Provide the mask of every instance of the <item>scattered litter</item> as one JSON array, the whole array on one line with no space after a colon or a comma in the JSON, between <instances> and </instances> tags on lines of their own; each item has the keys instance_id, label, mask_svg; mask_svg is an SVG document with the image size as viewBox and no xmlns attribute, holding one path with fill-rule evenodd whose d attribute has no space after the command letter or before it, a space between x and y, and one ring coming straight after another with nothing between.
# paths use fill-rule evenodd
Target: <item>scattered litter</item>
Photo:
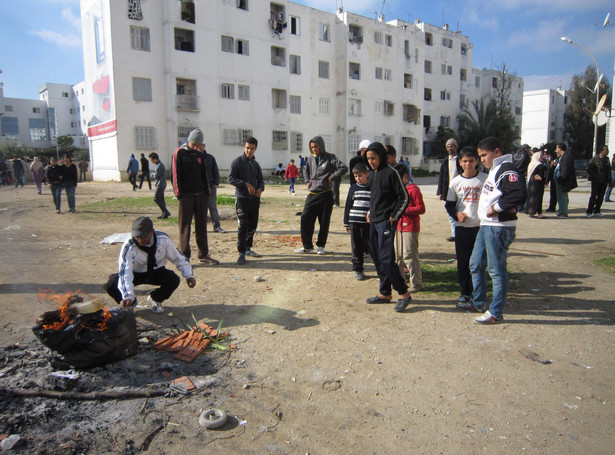
<instances>
[{"instance_id":1,"label":"scattered litter","mask_svg":"<svg viewBox=\"0 0 615 455\"><path fill-rule=\"evenodd\" d=\"M222 426L226 423L227 419L227 414L223 410L217 409L210 409L200 414L199 420L199 424L204 427L208 429L214 429L218 428Z\"/></svg>"},{"instance_id":2,"label":"scattered litter","mask_svg":"<svg viewBox=\"0 0 615 455\"><path fill-rule=\"evenodd\" d=\"M566 408L574 410L574 409L578 409L578 405L572 405L565 403L564 404L564 405Z\"/></svg>"},{"instance_id":3,"label":"scattered litter","mask_svg":"<svg viewBox=\"0 0 615 455\"><path fill-rule=\"evenodd\" d=\"M278 333L274 330L264 330L264 332L269 334L273 334Z\"/></svg>"},{"instance_id":4,"label":"scattered litter","mask_svg":"<svg viewBox=\"0 0 615 455\"><path fill-rule=\"evenodd\" d=\"M530 352L519 351L520 353L527 358L531 360L536 361L542 364L550 364L553 362L550 360L546 359L542 359L540 355L536 353Z\"/></svg>"},{"instance_id":5,"label":"scattered litter","mask_svg":"<svg viewBox=\"0 0 615 455\"><path fill-rule=\"evenodd\" d=\"M100 243L103 244L114 244L123 243L127 240L131 238L131 233L115 233L113 234L108 236L104 238L103 239Z\"/></svg>"},{"instance_id":6,"label":"scattered litter","mask_svg":"<svg viewBox=\"0 0 615 455\"><path fill-rule=\"evenodd\" d=\"M0 444L0 446L3 452L6 451L11 450L15 445L21 438L18 434L11 434L10 436L3 440Z\"/></svg>"},{"instance_id":7,"label":"scattered litter","mask_svg":"<svg viewBox=\"0 0 615 455\"><path fill-rule=\"evenodd\" d=\"M241 387L245 390L250 389L250 384L245 384Z\"/></svg>"},{"instance_id":8,"label":"scattered litter","mask_svg":"<svg viewBox=\"0 0 615 455\"><path fill-rule=\"evenodd\" d=\"M247 420L240 420L239 422L239 426L242 426L247 424Z\"/></svg>"},{"instance_id":9,"label":"scattered litter","mask_svg":"<svg viewBox=\"0 0 615 455\"><path fill-rule=\"evenodd\" d=\"M64 371L59 371L53 372L52 371L51 376L73 380L79 379L80 375L79 373L78 373L73 369L70 370Z\"/></svg>"},{"instance_id":10,"label":"scattered litter","mask_svg":"<svg viewBox=\"0 0 615 455\"><path fill-rule=\"evenodd\" d=\"M448 260L446 261L448 262L454 262L455 260L456 259L452 258Z\"/></svg>"},{"instance_id":11,"label":"scattered litter","mask_svg":"<svg viewBox=\"0 0 615 455\"><path fill-rule=\"evenodd\" d=\"M541 289L531 289L532 292L541 292Z\"/></svg>"},{"instance_id":12,"label":"scattered litter","mask_svg":"<svg viewBox=\"0 0 615 455\"><path fill-rule=\"evenodd\" d=\"M16 230L20 230L21 228L21 226L19 225L10 225L2 229L3 231Z\"/></svg>"},{"instance_id":13,"label":"scattered litter","mask_svg":"<svg viewBox=\"0 0 615 455\"><path fill-rule=\"evenodd\" d=\"M175 379L170 387L173 390L181 394L185 395L189 393L197 388L191 380L186 376L182 376L182 377Z\"/></svg>"},{"instance_id":14,"label":"scattered litter","mask_svg":"<svg viewBox=\"0 0 615 455\"><path fill-rule=\"evenodd\" d=\"M269 291L273 290L273 288L269 286L265 286L265 289Z\"/></svg>"},{"instance_id":15,"label":"scattered litter","mask_svg":"<svg viewBox=\"0 0 615 455\"><path fill-rule=\"evenodd\" d=\"M254 278L254 282L258 282L267 281L261 276L255 276Z\"/></svg>"},{"instance_id":16,"label":"scattered litter","mask_svg":"<svg viewBox=\"0 0 615 455\"><path fill-rule=\"evenodd\" d=\"M317 268L313 268L309 270L311 271L309 272L316 272L320 270Z\"/></svg>"},{"instance_id":17,"label":"scattered litter","mask_svg":"<svg viewBox=\"0 0 615 455\"><path fill-rule=\"evenodd\" d=\"M39 236L35 234L32 234L32 237L36 237L35 238Z\"/></svg>"}]
</instances>

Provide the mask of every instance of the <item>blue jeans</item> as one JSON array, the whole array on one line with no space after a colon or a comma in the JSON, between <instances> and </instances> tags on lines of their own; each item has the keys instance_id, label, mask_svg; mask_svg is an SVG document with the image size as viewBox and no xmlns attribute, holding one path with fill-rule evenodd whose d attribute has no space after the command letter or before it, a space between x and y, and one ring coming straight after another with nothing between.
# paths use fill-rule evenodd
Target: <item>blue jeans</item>
<instances>
[{"instance_id":1,"label":"blue jeans","mask_svg":"<svg viewBox=\"0 0 615 455\"><path fill-rule=\"evenodd\" d=\"M76 186L75 186L71 184L67 184L66 186L65 184L65 189L68 203L70 212L75 210L75 196Z\"/></svg>"},{"instance_id":2,"label":"blue jeans","mask_svg":"<svg viewBox=\"0 0 615 455\"><path fill-rule=\"evenodd\" d=\"M489 312L496 317L501 317L506 301L508 287L507 258L508 249L516 234L516 227L486 226L481 226L477 235L470 261L470 270L472 277L473 290L472 297L473 305L479 308L485 306L487 293L486 284L486 271L488 271L493 283L493 294Z\"/></svg>"},{"instance_id":3,"label":"blue jeans","mask_svg":"<svg viewBox=\"0 0 615 455\"><path fill-rule=\"evenodd\" d=\"M289 180L290 183L289 190L290 191L293 193L295 192L294 185L295 187L295 178L290 177Z\"/></svg>"},{"instance_id":4,"label":"blue jeans","mask_svg":"<svg viewBox=\"0 0 615 455\"><path fill-rule=\"evenodd\" d=\"M54 184L50 184L50 189L52 194L55 207L56 210L61 210L61 199L62 189L63 187L61 183L56 183Z\"/></svg>"}]
</instances>

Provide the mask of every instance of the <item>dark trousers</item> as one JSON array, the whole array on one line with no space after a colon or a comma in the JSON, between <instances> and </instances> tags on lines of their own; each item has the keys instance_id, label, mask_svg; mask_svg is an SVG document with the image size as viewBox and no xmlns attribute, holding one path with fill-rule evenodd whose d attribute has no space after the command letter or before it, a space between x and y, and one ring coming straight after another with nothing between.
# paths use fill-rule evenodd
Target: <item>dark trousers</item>
<instances>
[{"instance_id":1,"label":"dark trousers","mask_svg":"<svg viewBox=\"0 0 615 455\"><path fill-rule=\"evenodd\" d=\"M467 296L471 296L473 291L472 277L470 271L469 264L476 238L480 228L479 226L473 227L464 227L456 226L455 231L455 247L457 264L458 278L461 294Z\"/></svg>"},{"instance_id":2,"label":"dark trousers","mask_svg":"<svg viewBox=\"0 0 615 455\"><path fill-rule=\"evenodd\" d=\"M61 208L61 197L63 186L61 183L52 183L54 184L50 184L50 188L53 198L54 203L56 210L60 210Z\"/></svg>"},{"instance_id":3,"label":"dark trousers","mask_svg":"<svg viewBox=\"0 0 615 455\"><path fill-rule=\"evenodd\" d=\"M556 183L554 179L550 181L549 190L550 188L550 195L549 206L547 210L549 212L553 212L556 210L557 202L556 187Z\"/></svg>"},{"instance_id":4,"label":"dark trousers","mask_svg":"<svg viewBox=\"0 0 615 455\"><path fill-rule=\"evenodd\" d=\"M395 289L399 294L404 294L408 291L408 287L404 278L401 274L397 264L394 246L395 230L388 219L380 222L370 223L370 243L372 256L380 281L380 287L379 291L381 295L386 296L391 295L391 288Z\"/></svg>"},{"instance_id":5,"label":"dark trousers","mask_svg":"<svg viewBox=\"0 0 615 455\"><path fill-rule=\"evenodd\" d=\"M156 302L162 302L170 297L180 283L180 279L178 275L164 267L161 267L150 272L140 273L134 273L133 284L135 287L142 284L157 285L161 286L150 293L151 298ZM118 287L118 281L119 275L116 273L109 276L109 280L104 286L105 291L119 304L122 299L122 295Z\"/></svg>"},{"instance_id":6,"label":"dark trousers","mask_svg":"<svg viewBox=\"0 0 615 455\"><path fill-rule=\"evenodd\" d=\"M340 204L340 193L341 177L339 177L332 180L333 186L332 185L333 198L333 202L335 206L339 206Z\"/></svg>"},{"instance_id":7,"label":"dark trousers","mask_svg":"<svg viewBox=\"0 0 615 455\"><path fill-rule=\"evenodd\" d=\"M142 172L140 178L139 189L141 189L144 181L146 178L149 186L150 191L152 189L151 182L149 174L150 173Z\"/></svg>"},{"instance_id":8,"label":"dark trousers","mask_svg":"<svg viewBox=\"0 0 615 455\"><path fill-rule=\"evenodd\" d=\"M600 213L601 208L605 193L608 185L607 183L595 182L591 181L591 193L587 209L587 214Z\"/></svg>"},{"instance_id":9,"label":"dark trousers","mask_svg":"<svg viewBox=\"0 0 615 455\"><path fill-rule=\"evenodd\" d=\"M86 171L82 170L80 170L79 179L79 181L86 181Z\"/></svg>"},{"instance_id":10,"label":"dark trousers","mask_svg":"<svg viewBox=\"0 0 615 455\"><path fill-rule=\"evenodd\" d=\"M169 213L166 207L166 205L164 195L165 188L163 187L156 187L155 193L154 196L154 202L158 205L162 212L162 215L165 215Z\"/></svg>"},{"instance_id":11,"label":"dark trousers","mask_svg":"<svg viewBox=\"0 0 615 455\"><path fill-rule=\"evenodd\" d=\"M352 270L356 272L363 272L364 268L364 255L366 252L370 252L370 227L369 223L349 223L352 255Z\"/></svg>"},{"instance_id":12,"label":"dark trousers","mask_svg":"<svg viewBox=\"0 0 615 455\"><path fill-rule=\"evenodd\" d=\"M260 198L256 197L252 198L241 198L237 197L235 205L238 222L238 233L237 248L239 253L243 253L252 248L254 235L256 231L258 223L260 204Z\"/></svg>"},{"instance_id":13,"label":"dark trousers","mask_svg":"<svg viewBox=\"0 0 615 455\"><path fill-rule=\"evenodd\" d=\"M318 238L316 244L319 247L325 247L328 235L333 205L333 196L332 191L327 191L323 193L315 194L311 193L307 196L301 218L301 236L304 249L312 249L313 245L312 236L313 236L316 219L318 219L319 225L319 229Z\"/></svg>"},{"instance_id":14,"label":"dark trousers","mask_svg":"<svg viewBox=\"0 0 615 455\"><path fill-rule=\"evenodd\" d=\"M191 257L190 242L192 220L194 217L195 229L195 235L198 252L199 259L209 255L206 224L207 218L208 195L203 192L195 194L191 193L183 195L179 200L178 219L180 240L179 245L180 252L188 259Z\"/></svg>"},{"instance_id":15,"label":"dark trousers","mask_svg":"<svg viewBox=\"0 0 615 455\"><path fill-rule=\"evenodd\" d=\"M136 183L137 177L137 173L131 172L129 172L128 175L128 179L134 189L138 188L137 187Z\"/></svg>"}]
</instances>

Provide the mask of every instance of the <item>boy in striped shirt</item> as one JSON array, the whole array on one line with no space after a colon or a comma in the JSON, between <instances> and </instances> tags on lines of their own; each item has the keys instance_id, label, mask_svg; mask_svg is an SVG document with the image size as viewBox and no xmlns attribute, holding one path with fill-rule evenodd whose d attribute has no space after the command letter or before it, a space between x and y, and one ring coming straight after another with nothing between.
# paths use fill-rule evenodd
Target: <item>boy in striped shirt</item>
<instances>
[{"instance_id":1,"label":"boy in striped shirt","mask_svg":"<svg viewBox=\"0 0 615 455\"><path fill-rule=\"evenodd\" d=\"M351 234L352 267L355 274L355 279L360 280L364 280L365 278L363 266L365 253L369 253L369 235L370 227L367 221L367 214L370 208L370 197L371 195L368 180L369 172L365 163L357 163L351 171L357 182L350 186L346 201L343 221L346 231Z\"/></svg>"}]
</instances>

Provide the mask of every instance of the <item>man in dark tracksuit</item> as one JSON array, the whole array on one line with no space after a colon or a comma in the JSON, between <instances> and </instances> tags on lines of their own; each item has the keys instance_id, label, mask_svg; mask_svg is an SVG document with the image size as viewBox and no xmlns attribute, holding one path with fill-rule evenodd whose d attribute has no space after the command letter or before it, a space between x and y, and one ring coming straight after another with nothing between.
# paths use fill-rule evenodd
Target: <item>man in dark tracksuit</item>
<instances>
[{"instance_id":1,"label":"man in dark tracksuit","mask_svg":"<svg viewBox=\"0 0 615 455\"><path fill-rule=\"evenodd\" d=\"M216 265L220 262L209 256L207 238L206 223L209 189L204 152L205 147L203 134L200 129L195 129L189 135L188 142L176 150L173 156L173 167L172 171L174 192L178 200L179 206L178 220L180 237L180 250L188 260L191 255L190 245L191 225L193 217L195 224L195 234L198 251L198 262L207 265Z\"/></svg>"},{"instance_id":2,"label":"man in dark tracksuit","mask_svg":"<svg viewBox=\"0 0 615 455\"><path fill-rule=\"evenodd\" d=\"M260 197L264 189L264 180L260 166L254 157L258 142L256 138L250 137L245 140L244 147L244 153L232 162L229 171L228 182L235 187L236 209L239 227L237 247L239 254L237 263L242 266L246 261L245 256L260 257L256 252L252 251L253 239L258 223L260 203Z\"/></svg>"},{"instance_id":3,"label":"man in dark tracksuit","mask_svg":"<svg viewBox=\"0 0 615 455\"><path fill-rule=\"evenodd\" d=\"M140 161L141 165L141 173L140 180L139 189L141 189L143 185L145 179L147 179L148 185L150 190L152 189L150 176L149 163L147 158L146 158L144 153L141 153Z\"/></svg>"},{"instance_id":4,"label":"man in dark tracksuit","mask_svg":"<svg viewBox=\"0 0 615 455\"><path fill-rule=\"evenodd\" d=\"M594 216L599 217L603 217L600 211L607 187L612 184L611 169L608 157L608 148L606 145L591 159L587 168L588 174L588 179L591 183L591 193L586 213L587 218Z\"/></svg>"},{"instance_id":5,"label":"man in dark tracksuit","mask_svg":"<svg viewBox=\"0 0 615 455\"><path fill-rule=\"evenodd\" d=\"M319 231L317 243L317 254L326 254L324 249L327 240L333 206L333 197L332 188L334 179L343 176L348 170L347 166L334 155L327 152L323 138L318 136L312 139L309 144L311 155L308 159L304 174L307 187L310 192L306 199L301 219L301 236L303 246L294 252L299 253L312 253L314 249L312 240L316 219L319 221Z\"/></svg>"}]
</instances>

